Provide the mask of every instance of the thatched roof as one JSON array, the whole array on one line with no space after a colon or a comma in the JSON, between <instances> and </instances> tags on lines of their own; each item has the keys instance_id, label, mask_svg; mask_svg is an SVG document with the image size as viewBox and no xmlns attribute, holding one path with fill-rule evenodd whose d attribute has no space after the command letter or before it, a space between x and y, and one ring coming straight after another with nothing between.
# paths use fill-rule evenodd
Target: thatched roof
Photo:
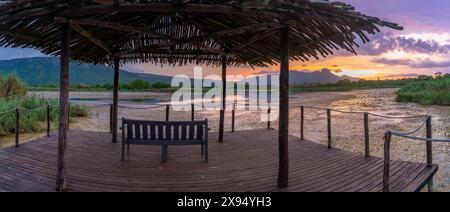
<instances>
[{"instance_id":1,"label":"thatched roof","mask_svg":"<svg viewBox=\"0 0 450 212\"><path fill-rule=\"evenodd\" d=\"M182 64L190 62L211 65L219 65L223 56L227 56L229 65L244 64L259 66L274 64L279 62L279 29L286 25L290 25L290 59L307 61L312 58L326 57L340 48L355 53L357 36L364 42L369 42L368 34L373 34L379 31L378 26L385 26L396 29L403 29L396 24L388 22L356 12L352 6L341 2L332 2L324 0L122 0L13 0L0 6L0 46L25 47L36 48L47 54L58 55L60 48L60 23L69 23L73 31L71 42L71 59L95 63L109 63L114 56L119 56L123 62L130 63L144 62Z\"/></svg>"}]
</instances>

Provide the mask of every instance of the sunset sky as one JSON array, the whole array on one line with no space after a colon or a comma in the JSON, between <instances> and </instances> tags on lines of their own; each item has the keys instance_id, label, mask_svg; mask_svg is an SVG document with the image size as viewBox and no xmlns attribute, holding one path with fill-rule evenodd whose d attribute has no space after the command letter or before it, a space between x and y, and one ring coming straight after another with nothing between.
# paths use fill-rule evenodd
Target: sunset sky
<instances>
[{"instance_id":1,"label":"sunset sky","mask_svg":"<svg viewBox=\"0 0 450 212\"><path fill-rule=\"evenodd\" d=\"M313 60L306 63L291 61L290 70L303 70L314 71L326 68L333 70L338 74L370 79L383 78L393 78L410 77L425 74L431 75L437 72L450 73L450 1L446 0L378 0L374 1L362 0L340 0L352 4L358 11L390 21L397 23L405 27L404 31L399 31L382 28L383 32L371 37L372 43L363 45L356 51L360 54L356 56L345 52L339 52L333 56L319 61ZM158 74L172 75L182 72L190 76L193 71L193 66L177 67L164 67L147 64L127 65L124 69L137 72L144 72ZM9 59L25 57L44 56L38 52L30 49L12 49L0 48L0 59ZM229 74L243 73L248 74L254 74L269 70L277 71L279 67L273 67L252 69L248 67L230 68ZM219 68L203 67L210 73L219 73Z\"/></svg>"}]
</instances>

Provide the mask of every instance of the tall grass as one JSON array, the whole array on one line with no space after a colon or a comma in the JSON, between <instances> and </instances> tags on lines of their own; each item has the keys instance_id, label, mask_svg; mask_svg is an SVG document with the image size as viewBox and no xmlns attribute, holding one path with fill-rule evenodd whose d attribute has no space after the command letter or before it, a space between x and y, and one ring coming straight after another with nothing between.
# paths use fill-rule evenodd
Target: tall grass
<instances>
[{"instance_id":1,"label":"tall grass","mask_svg":"<svg viewBox=\"0 0 450 212\"><path fill-rule=\"evenodd\" d=\"M20 133L38 133L46 130L47 110L47 105L50 105L51 109L50 117L53 126L56 126L59 115L59 105L57 101L43 99L35 97L19 97L21 98L8 99L0 98L0 136L6 136L15 133L16 115L15 109L20 107L20 116L19 121ZM71 104L70 109L70 117L80 117L87 116L88 112L87 108L75 104ZM7 111L6 114L2 112Z\"/></svg>"},{"instance_id":2,"label":"tall grass","mask_svg":"<svg viewBox=\"0 0 450 212\"><path fill-rule=\"evenodd\" d=\"M426 79L420 79L410 83L405 86L398 91L397 96L397 101L404 102L415 102L419 103L423 105L450 105L450 76L444 76L433 79L430 78Z\"/></svg>"},{"instance_id":3,"label":"tall grass","mask_svg":"<svg viewBox=\"0 0 450 212\"><path fill-rule=\"evenodd\" d=\"M13 74L6 77L4 77L0 76L0 98L9 99L11 98L22 97L26 95L27 91L25 84L14 74Z\"/></svg>"},{"instance_id":4,"label":"tall grass","mask_svg":"<svg viewBox=\"0 0 450 212\"><path fill-rule=\"evenodd\" d=\"M15 126L16 120L15 109L20 107L20 114L19 125L20 129L19 132L24 133L36 133L45 131L46 127L47 113L47 105L50 105L51 109L50 117L51 119L52 125L56 125L59 115L59 105L57 101L43 99L35 97L23 97L12 99L7 100L0 97L0 136L6 136L15 132ZM72 104L70 107L71 117L83 117L88 115L88 111L87 108L77 105ZM5 113L1 112L8 111Z\"/></svg>"}]
</instances>

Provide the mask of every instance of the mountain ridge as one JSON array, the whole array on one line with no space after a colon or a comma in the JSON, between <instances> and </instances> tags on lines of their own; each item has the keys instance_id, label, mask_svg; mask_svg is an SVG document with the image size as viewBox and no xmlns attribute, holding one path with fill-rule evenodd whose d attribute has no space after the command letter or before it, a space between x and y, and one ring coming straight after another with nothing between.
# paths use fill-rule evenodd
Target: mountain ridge
<instances>
[{"instance_id":1,"label":"mountain ridge","mask_svg":"<svg viewBox=\"0 0 450 212\"><path fill-rule=\"evenodd\" d=\"M14 73L24 81L29 86L52 84L56 85L59 84L59 59L55 57L35 57L31 58L23 58L8 60L0 60L0 75L6 75ZM113 72L112 68L102 65L98 65L70 62L70 74L69 78L71 84L84 84L88 85L105 84L107 83L112 84L113 80ZM335 83L341 80L346 79L354 81L359 79L347 76L338 76L328 69L323 69L320 71L290 70L290 84ZM128 82L140 79L153 83L160 82L171 83L173 77L167 76L143 73L136 73L121 69L120 72L120 83ZM276 72L261 70L258 75L274 75L279 74Z\"/></svg>"},{"instance_id":2,"label":"mountain ridge","mask_svg":"<svg viewBox=\"0 0 450 212\"><path fill-rule=\"evenodd\" d=\"M0 60L0 75L7 75L15 73L20 78L29 86L51 84L59 84L59 59L55 57L34 57L32 58L23 58L7 60ZM112 83L113 81L113 69L103 65L97 65L73 62L70 62L70 72L69 79L71 84L85 84L90 85ZM120 82L128 82L140 79L153 83L159 82L170 83L172 78L173 77L152 74L140 73L135 73L120 69Z\"/></svg>"}]
</instances>

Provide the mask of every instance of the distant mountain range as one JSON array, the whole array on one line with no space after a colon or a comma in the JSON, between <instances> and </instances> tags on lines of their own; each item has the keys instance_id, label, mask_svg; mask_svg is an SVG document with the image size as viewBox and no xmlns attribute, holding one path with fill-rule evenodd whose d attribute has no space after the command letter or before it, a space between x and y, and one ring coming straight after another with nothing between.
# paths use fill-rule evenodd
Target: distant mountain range
<instances>
[{"instance_id":1,"label":"distant mountain range","mask_svg":"<svg viewBox=\"0 0 450 212\"><path fill-rule=\"evenodd\" d=\"M339 76L335 74L330 70L328 69L323 69L320 71L295 71L291 70L289 78L290 84L321 83L337 83L338 81L346 79L352 81L356 81L360 79L356 78L355 78L347 76Z\"/></svg>"},{"instance_id":2,"label":"distant mountain range","mask_svg":"<svg viewBox=\"0 0 450 212\"><path fill-rule=\"evenodd\" d=\"M0 60L0 75L6 75L14 73L20 77L28 85L32 86L36 85L55 84L59 84L59 59L54 57L36 57L34 58L25 58L9 60ZM70 62L70 83L75 84L85 84L90 85L99 84L112 83L113 79L113 73L112 68L103 65L81 64L74 62ZM359 79L346 76L338 76L328 69L324 69L320 71L290 71L290 84L321 83L335 83L343 79L354 81ZM120 82L129 82L134 80L141 79L152 83L159 82L171 83L172 77L159 75L129 72L125 70L120 70ZM261 74L276 74L275 72L261 71Z\"/></svg>"},{"instance_id":3,"label":"distant mountain range","mask_svg":"<svg viewBox=\"0 0 450 212\"><path fill-rule=\"evenodd\" d=\"M338 81L346 79L352 81L356 81L360 79L352 77L346 76L339 76L335 74L330 70L328 69L323 69L320 71L305 71L291 70L289 74L289 78L290 84L305 84L320 83L324 84L329 83L337 83ZM276 75L279 73L268 71L262 71L258 74L267 75Z\"/></svg>"},{"instance_id":4,"label":"distant mountain range","mask_svg":"<svg viewBox=\"0 0 450 212\"><path fill-rule=\"evenodd\" d=\"M54 57L37 57L33 58L25 58L9 60L0 60L0 75L6 75L14 73L22 79L28 85L59 84L59 59ZM86 84L91 85L98 84L113 83L113 72L112 68L102 65L82 64L75 62L70 62L70 83L77 84ZM161 82L170 83L172 78L173 77L150 74L134 73L124 70L120 70L120 82L128 82L139 79L154 83L155 82Z\"/></svg>"}]
</instances>

